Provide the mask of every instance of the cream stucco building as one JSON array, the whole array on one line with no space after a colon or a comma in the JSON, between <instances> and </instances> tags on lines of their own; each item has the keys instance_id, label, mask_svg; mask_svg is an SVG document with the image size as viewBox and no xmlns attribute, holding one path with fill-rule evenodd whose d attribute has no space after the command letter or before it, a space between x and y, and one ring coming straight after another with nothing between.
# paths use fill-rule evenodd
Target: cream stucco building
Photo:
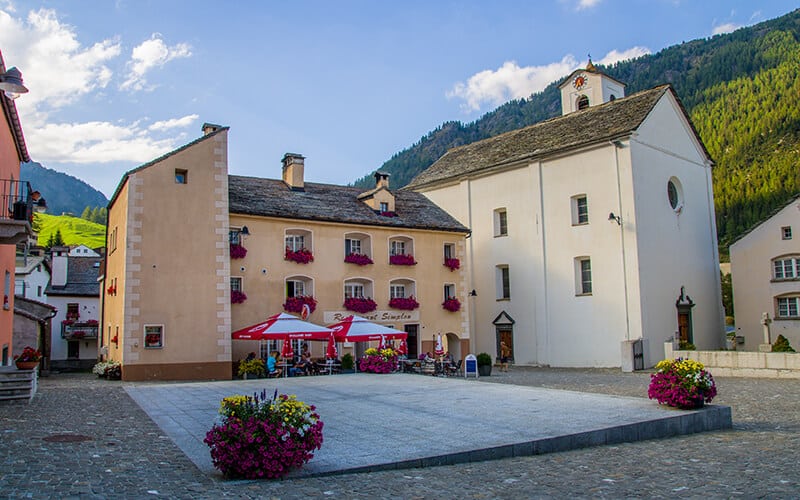
<instances>
[{"instance_id":1,"label":"cream stucco building","mask_svg":"<svg viewBox=\"0 0 800 500\"><path fill-rule=\"evenodd\" d=\"M792 347L798 349L800 342L800 237L797 233L800 229L800 195L794 197L778 211L746 233L730 246L731 267L737 335L745 337L744 345L736 348L755 352L764 341L762 318L765 313L772 320L770 344L781 334L788 339Z\"/></svg>"},{"instance_id":2,"label":"cream stucco building","mask_svg":"<svg viewBox=\"0 0 800 500\"><path fill-rule=\"evenodd\" d=\"M712 162L672 87L664 85L625 98L624 85L590 66L576 71L561 83L563 116L451 150L411 182L408 188L424 194L473 230L466 247L471 287L476 290L473 315L476 349L497 356L501 339L512 347L514 363L529 365L616 367L633 368L632 350L642 345L641 365L648 367L663 358L663 341L677 333L701 349L719 348L724 337L711 174Z\"/></svg>"},{"instance_id":3,"label":"cream stucco building","mask_svg":"<svg viewBox=\"0 0 800 500\"><path fill-rule=\"evenodd\" d=\"M309 305L311 322L328 325L353 312L345 307L371 306L358 314L409 333L410 354L431 349L436 335L441 334L454 356L464 356L469 350L468 272L463 260L468 229L422 195L410 191L392 192L387 174L376 174L376 188L363 193L357 188L305 182L305 158L294 153L284 156L279 180L227 175L227 128L206 124L204 137L126 174L109 204L108 247L104 279L102 352L123 363L123 379L230 379L232 363L252 351L264 353L278 346L264 342L231 340L231 332L262 321L268 316L285 310L299 314L304 303ZM442 305L448 297L460 303L456 311L446 310ZM312 355L321 355L325 346L312 344ZM343 345L343 350L360 354L358 345Z\"/></svg>"}]
</instances>

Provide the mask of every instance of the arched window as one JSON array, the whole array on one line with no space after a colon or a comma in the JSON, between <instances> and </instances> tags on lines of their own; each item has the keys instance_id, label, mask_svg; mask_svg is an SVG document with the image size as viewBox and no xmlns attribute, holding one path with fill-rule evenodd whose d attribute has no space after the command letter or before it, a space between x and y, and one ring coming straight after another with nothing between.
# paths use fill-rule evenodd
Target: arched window
<instances>
[{"instance_id":1,"label":"arched window","mask_svg":"<svg viewBox=\"0 0 800 500\"><path fill-rule=\"evenodd\" d=\"M578 98L577 103L577 108L578 110L582 110L588 108L590 104L589 99L586 95L582 95Z\"/></svg>"}]
</instances>

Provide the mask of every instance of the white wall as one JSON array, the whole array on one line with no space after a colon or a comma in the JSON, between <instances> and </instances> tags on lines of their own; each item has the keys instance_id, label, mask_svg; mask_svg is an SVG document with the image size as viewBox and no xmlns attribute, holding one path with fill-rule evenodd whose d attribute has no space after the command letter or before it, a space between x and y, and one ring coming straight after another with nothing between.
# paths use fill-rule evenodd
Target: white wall
<instances>
[{"instance_id":1,"label":"white wall","mask_svg":"<svg viewBox=\"0 0 800 500\"><path fill-rule=\"evenodd\" d=\"M99 321L99 298L87 297L72 297L54 296L50 295L48 303L58 309L56 315L52 320L51 351L51 360L67 360L67 347L68 341L61 338L61 329L62 321L66 319L67 303L80 303L79 310L80 315L79 322L85 322L92 319ZM97 339L81 341L79 352L80 354L80 359L96 359L97 355Z\"/></svg>"}]
</instances>

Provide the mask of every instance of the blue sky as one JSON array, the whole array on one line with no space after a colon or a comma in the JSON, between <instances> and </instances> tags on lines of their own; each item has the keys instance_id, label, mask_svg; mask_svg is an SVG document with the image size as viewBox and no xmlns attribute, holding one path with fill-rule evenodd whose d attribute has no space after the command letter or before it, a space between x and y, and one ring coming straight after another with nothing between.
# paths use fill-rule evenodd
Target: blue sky
<instances>
[{"instance_id":1,"label":"blue sky","mask_svg":"<svg viewBox=\"0 0 800 500\"><path fill-rule=\"evenodd\" d=\"M657 51L683 41L708 37L782 15L799 7L796 1L697 0L401 1L208 1L196 0L38 1L0 0L0 46L7 66L18 66L30 91L16 100L31 157L45 166L74 175L110 196L124 172L199 137L203 121L229 126L229 170L232 174L279 178L281 158L286 151L306 155L306 181L346 184L373 170L446 120L472 121L510 99L528 96L586 63L589 52L595 62L611 62Z\"/></svg>"}]
</instances>

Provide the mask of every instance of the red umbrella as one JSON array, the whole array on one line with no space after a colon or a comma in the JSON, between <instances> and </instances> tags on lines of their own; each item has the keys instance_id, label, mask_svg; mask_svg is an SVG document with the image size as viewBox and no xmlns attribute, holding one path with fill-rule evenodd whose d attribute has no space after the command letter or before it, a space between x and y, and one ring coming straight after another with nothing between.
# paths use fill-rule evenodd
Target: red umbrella
<instances>
[{"instance_id":1,"label":"red umbrella","mask_svg":"<svg viewBox=\"0 0 800 500\"><path fill-rule=\"evenodd\" d=\"M327 346L326 355L327 359L334 359L338 357L338 354L335 342L335 337L332 335L330 335Z\"/></svg>"},{"instance_id":2,"label":"red umbrella","mask_svg":"<svg viewBox=\"0 0 800 500\"><path fill-rule=\"evenodd\" d=\"M337 342L362 342L374 340L379 340L406 339L408 334L404 332L371 322L364 318L354 315L346 317L343 321L327 326L334 332Z\"/></svg>"},{"instance_id":3,"label":"red umbrella","mask_svg":"<svg viewBox=\"0 0 800 500\"><path fill-rule=\"evenodd\" d=\"M310 323L301 320L294 316L285 313L281 313L269 317L264 322L241 329L232 333L232 339L249 340L280 340L303 339L325 340L333 330Z\"/></svg>"},{"instance_id":4,"label":"red umbrella","mask_svg":"<svg viewBox=\"0 0 800 500\"><path fill-rule=\"evenodd\" d=\"M401 355L406 355L407 353L407 348L406 339L402 339L398 349L398 353Z\"/></svg>"},{"instance_id":5,"label":"red umbrella","mask_svg":"<svg viewBox=\"0 0 800 500\"><path fill-rule=\"evenodd\" d=\"M294 354L292 346L290 340L284 340L282 348L281 357L287 362L293 358Z\"/></svg>"},{"instance_id":6,"label":"red umbrella","mask_svg":"<svg viewBox=\"0 0 800 500\"><path fill-rule=\"evenodd\" d=\"M438 334L435 349L435 355L440 356L444 354L444 348L443 346L441 334Z\"/></svg>"}]
</instances>

